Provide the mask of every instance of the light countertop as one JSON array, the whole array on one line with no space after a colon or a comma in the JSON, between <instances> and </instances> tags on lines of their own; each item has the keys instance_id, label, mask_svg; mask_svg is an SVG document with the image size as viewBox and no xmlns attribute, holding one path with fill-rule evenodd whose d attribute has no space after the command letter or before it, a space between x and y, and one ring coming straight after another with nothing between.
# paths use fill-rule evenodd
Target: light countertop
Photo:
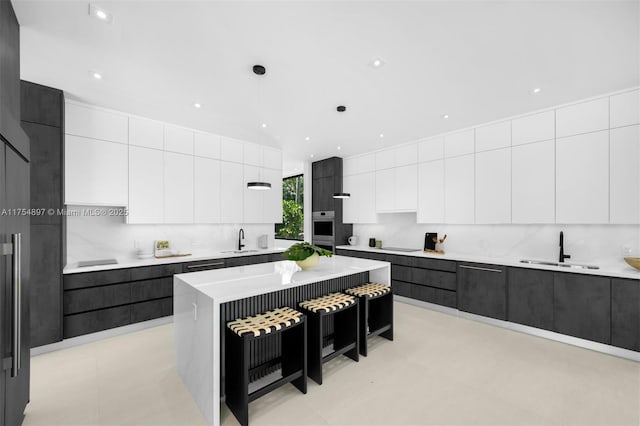
<instances>
[{"instance_id":1,"label":"light countertop","mask_svg":"<svg viewBox=\"0 0 640 426\"><path fill-rule=\"evenodd\" d=\"M369 252L383 254L388 254L447 260L462 262L468 262L490 264L505 266L561 272L621 278L632 279L640 279L640 271L635 269L628 265L621 259L617 262L609 264L593 264L600 269L589 269L573 268L545 265L520 263L520 260L530 258L522 257L513 258L499 257L490 257L476 256L465 254L447 253L443 255L427 253L420 250L412 252L403 252L376 248L372 248L367 246L354 246L345 245L336 247L336 249L340 249ZM553 261L549 259L532 259L530 260ZM573 262L565 262L570 265Z\"/></svg>"},{"instance_id":2,"label":"light countertop","mask_svg":"<svg viewBox=\"0 0 640 426\"><path fill-rule=\"evenodd\" d=\"M174 278L194 288L213 299L217 304L313 283L368 271L385 270L389 273L390 264L386 262L342 256L334 256L330 258L321 257L317 266L310 270L303 270L293 261L283 261L212 270L182 274L177 274Z\"/></svg>"},{"instance_id":3,"label":"light countertop","mask_svg":"<svg viewBox=\"0 0 640 426\"><path fill-rule=\"evenodd\" d=\"M78 267L77 263L68 264L63 270L63 274L68 274L129 268L177 263L181 263L214 259L230 258L259 255L281 253L285 251L285 248L273 248L269 249L257 249L254 251L246 251L241 253L237 253L225 251L208 251L196 252L189 256L185 256L157 259L153 257L144 259L130 258L117 258L118 264L101 265L82 267Z\"/></svg>"}]
</instances>

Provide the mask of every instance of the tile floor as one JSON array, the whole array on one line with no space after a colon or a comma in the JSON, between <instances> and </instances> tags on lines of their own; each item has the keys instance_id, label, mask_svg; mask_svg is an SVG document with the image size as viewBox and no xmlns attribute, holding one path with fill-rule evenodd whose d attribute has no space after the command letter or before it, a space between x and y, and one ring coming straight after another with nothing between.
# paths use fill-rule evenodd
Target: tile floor
<instances>
[{"instance_id":1,"label":"tile floor","mask_svg":"<svg viewBox=\"0 0 640 426\"><path fill-rule=\"evenodd\" d=\"M250 404L251 425L324 425L493 424L640 425L640 364L635 362L401 303L395 302L396 339L393 343L378 337L372 341L369 356L358 363L342 357L325 365L325 381L321 387L310 380L308 394L303 396L290 384ZM138 332L37 356L32 359L31 401L27 408L24 425L201 425L205 422L173 367L172 325L168 324ZM223 413L223 425L236 425L236 419L225 409Z\"/></svg>"}]
</instances>

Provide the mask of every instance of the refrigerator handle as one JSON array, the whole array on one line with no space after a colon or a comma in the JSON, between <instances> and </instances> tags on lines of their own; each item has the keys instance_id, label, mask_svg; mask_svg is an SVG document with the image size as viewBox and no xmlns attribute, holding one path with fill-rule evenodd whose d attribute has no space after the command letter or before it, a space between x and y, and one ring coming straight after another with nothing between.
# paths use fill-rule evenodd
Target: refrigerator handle
<instances>
[{"instance_id":1,"label":"refrigerator handle","mask_svg":"<svg viewBox=\"0 0 640 426\"><path fill-rule=\"evenodd\" d=\"M13 339L12 337L13 348L12 352L13 358L11 376L14 377L18 376L21 365L21 233L12 234L13 253L12 258L12 273L13 295Z\"/></svg>"}]
</instances>

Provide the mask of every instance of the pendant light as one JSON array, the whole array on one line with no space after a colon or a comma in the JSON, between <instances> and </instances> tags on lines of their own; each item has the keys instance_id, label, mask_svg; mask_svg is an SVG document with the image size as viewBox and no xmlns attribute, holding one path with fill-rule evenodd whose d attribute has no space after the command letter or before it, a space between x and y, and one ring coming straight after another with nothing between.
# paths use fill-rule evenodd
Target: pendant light
<instances>
[{"instance_id":1,"label":"pendant light","mask_svg":"<svg viewBox=\"0 0 640 426\"><path fill-rule=\"evenodd\" d=\"M334 193L333 196L334 199L346 199L350 198L350 193L344 192L342 192L343 190L342 188L343 182L341 181L341 192L339 192ZM346 111L346 106L340 105L336 108L337 112L342 113ZM340 149L340 147L337 148Z\"/></svg>"},{"instance_id":2,"label":"pendant light","mask_svg":"<svg viewBox=\"0 0 640 426\"><path fill-rule=\"evenodd\" d=\"M261 178L261 174L259 171L258 181L247 182L247 188L253 190L260 191L271 190L271 183L262 181ZM258 76L258 79L266 73L266 68L263 66L258 64L253 66L252 71L253 69L254 74ZM261 110L260 105L260 84L258 81L258 88L257 92L258 96L258 110ZM267 127L263 123L262 128Z\"/></svg>"}]
</instances>

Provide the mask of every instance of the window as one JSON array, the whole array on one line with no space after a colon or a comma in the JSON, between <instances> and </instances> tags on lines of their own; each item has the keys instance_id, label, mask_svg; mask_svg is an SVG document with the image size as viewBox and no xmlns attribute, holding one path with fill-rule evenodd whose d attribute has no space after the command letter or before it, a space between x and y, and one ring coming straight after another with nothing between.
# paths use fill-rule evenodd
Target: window
<instances>
[{"instance_id":1,"label":"window","mask_svg":"<svg viewBox=\"0 0 640 426\"><path fill-rule=\"evenodd\" d=\"M304 179L303 175L297 175L283 179L283 195L282 199L283 207L283 223L275 225L275 237L279 239L299 240L302 241L304 237L304 216L303 212L304 198L303 190L304 186Z\"/></svg>"}]
</instances>

